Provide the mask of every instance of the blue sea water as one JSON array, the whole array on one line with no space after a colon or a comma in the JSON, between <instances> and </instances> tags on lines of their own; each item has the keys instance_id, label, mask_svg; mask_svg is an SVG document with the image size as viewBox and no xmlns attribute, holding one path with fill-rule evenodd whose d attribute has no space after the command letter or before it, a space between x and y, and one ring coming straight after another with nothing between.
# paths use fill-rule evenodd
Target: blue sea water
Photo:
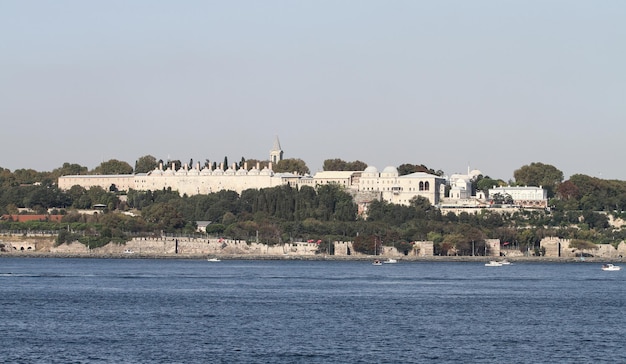
<instances>
[{"instance_id":1,"label":"blue sea water","mask_svg":"<svg viewBox=\"0 0 626 364\"><path fill-rule=\"evenodd\" d=\"M481 263L439 262L408 262L379 266L364 262L312 261L233 261L211 262L195 260L0 258L0 361L14 363L601 363L626 363L625 271L603 272L598 264L519 263L501 267L486 267Z\"/></svg>"}]
</instances>

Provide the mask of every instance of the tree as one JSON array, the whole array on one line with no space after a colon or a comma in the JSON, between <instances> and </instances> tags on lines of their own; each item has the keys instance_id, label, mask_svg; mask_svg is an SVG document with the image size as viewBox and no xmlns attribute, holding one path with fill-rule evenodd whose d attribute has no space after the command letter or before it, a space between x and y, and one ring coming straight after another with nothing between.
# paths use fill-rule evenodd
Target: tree
<instances>
[{"instance_id":1,"label":"tree","mask_svg":"<svg viewBox=\"0 0 626 364\"><path fill-rule=\"evenodd\" d=\"M126 162L120 161L116 159L111 159L111 160L103 162L97 167L94 169L93 174L104 175L127 174L133 174L133 168Z\"/></svg>"},{"instance_id":2,"label":"tree","mask_svg":"<svg viewBox=\"0 0 626 364\"><path fill-rule=\"evenodd\" d=\"M492 188L505 185L504 181L500 180L495 180L491 178L488 176L482 177L484 176L480 175L476 178L475 183L475 189L478 191L482 191L486 193L487 193L490 188Z\"/></svg>"},{"instance_id":3,"label":"tree","mask_svg":"<svg viewBox=\"0 0 626 364\"><path fill-rule=\"evenodd\" d=\"M60 168L54 169L51 173L52 178L56 179L61 176L72 175L85 175L89 172L87 167L82 166L78 164L72 164L65 162Z\"/></svg>"},{"instance_id":4,"label":"tree","mask_svg":"<svg viewBox=\"0 0 626 364\"><path fill-rule=\"evenodd\" d=\"M291 172L295 172L301 175L310 174L309 168L305 165L307 164L301 159L283 159L276 164L273 168L274 172L280 173Z\"/></svg>"},{"instance_id":5,"label":"tree","mask_svg":"<svg viewBox=\"0 0 626 364\"><path fill-rule=\"evenodd\" d=\"M323 171L362 171L367 168L367 164L361 161L346 162L340 159L329 159L324 161L323 166Z\"/></svg>"},{"instance_id":6,"label":"tree","mask_svg":"<svg viewBox=\"0 0 626 364\"><path fill-rule=\"evenodd\" d=\"M165 203L155 203L142 211L142 215L144 219L158 229L168 233L180 230L185 226L185 221L174 202L167 202Z\"/></svg>"},{"instance_id":7,"label":"tree","mask_svg":"<svg viewBox=\"0 0 626 364\"><path fill-rule=\"evenodd\" d=\"M171 168L173 165L174 169L174 170L178 170L181 168L182 164L183 163L179 160L168 160L167 165L168 166L163 168Z\"/></svg>"},{"instance_id":8,"label":"tree","mask_svg":"<svg viewBox=\"0 0 626 364\"><path fill-rule=\"evenodd\" d=\"M141 157L136 161L135 166L135 173L146 173L151 171L155 169L158 165L157 161L155 157L151 155L146 155Z\"/></svg>"},{"instance_id":9,"label":"tree","mask_svg":"<svg viewBox=\"0 0 626 364\"><path fill-rule=\"evenodd\" d=\"M517 184L520 185L534 186L538 187L540 186L546 189L549 197L553 197L555 193L557 185L563 181L563 172L551 165L545 164L539 162L535 162L528 165L526 165L514 171L514 177Z\"/></svg>"},{"instance_id":10,"label":"tree","mask_svg":"<svg viewBox=\"0 0 626 364\"><path fill-rule=\"evenodd\" d=\"M416 165L410 164L404 163L406 164L402 164L397 168L400 176L420 172L432 174L437 174L434 170L430 169L422 164L423 165Z\"/></svg>"}]
</instances>

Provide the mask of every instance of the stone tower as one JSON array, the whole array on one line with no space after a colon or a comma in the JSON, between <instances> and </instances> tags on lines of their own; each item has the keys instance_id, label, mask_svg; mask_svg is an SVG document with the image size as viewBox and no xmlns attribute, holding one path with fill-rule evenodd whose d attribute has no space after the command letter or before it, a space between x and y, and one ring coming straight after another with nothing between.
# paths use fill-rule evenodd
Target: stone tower
<instances>
[{"instance_id":1,"label":"stone tower","mask_svg":"<svg viewBox=\"0 0 626 364\"><path fill-rule=\"evenodd\" d=\"M275 139L272 149L270 152L270 162L275 165L277 163L282 160L283 160L283 151L281 148L278 136L276 136Z\"/></svg>"}]
</instances>

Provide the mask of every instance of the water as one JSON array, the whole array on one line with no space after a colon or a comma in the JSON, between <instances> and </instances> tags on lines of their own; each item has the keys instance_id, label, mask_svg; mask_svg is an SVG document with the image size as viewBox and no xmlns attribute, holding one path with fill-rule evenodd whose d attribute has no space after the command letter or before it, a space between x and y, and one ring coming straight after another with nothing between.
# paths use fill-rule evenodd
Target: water
<instances>
[{"instance_id":1,"label":"water","mask_svg":"<svg viewBox=\"0 0 626 364\"><path fill-rule=\"evenodd\" d=\"M73 259L0 258L0 361L15 363L417 363L431 362L454 363L579 363L626 362L623 339L626 335L626 317L622 311L626 300L625 271L603 272L598 264L554 264L522 263L501 267L484 267L482 263L403 262L393 265L373 266L367 262L293 261L224 261L217 263L195 260Z\"/></svg>"}]
</instances>

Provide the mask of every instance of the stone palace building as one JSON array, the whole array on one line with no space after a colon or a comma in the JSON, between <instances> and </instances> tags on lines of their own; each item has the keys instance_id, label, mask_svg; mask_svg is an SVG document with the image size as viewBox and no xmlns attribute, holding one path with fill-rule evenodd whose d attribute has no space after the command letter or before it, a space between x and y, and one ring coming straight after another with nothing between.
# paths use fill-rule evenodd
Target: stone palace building
<instances>
[{"instance_id":1,"label":"stone palace building","mask_svg":"<svg viewBox=\"0 0 626 364\"><path fill-rule=\"evenodd\" d=\"M239 193L247 189L259 189L287 185L296 188L304 186L316 187L328 184L340 185L353 195L362 213L366 210L369 203L375 200L383 200L393 204L409 205L411 200L418 196L428 199L432 205L444 207L446 205L459 206L488 207L487 197L482 193L477 196L472 195L471 180L481 174L479 170L468 171L467 175L453 174L448 181L444 177L422 172L400 175L396 167L388 166L381 171L372 165L361 171L321 171L312 175L301 175L294 173L274 173L273 166L283 160L283 151L277 136L269 155L269 163L262 169L258 163L250 167L246 162L241 168L234 163L230 166L218 165L214 170L209 162L202 168L199 162L194 166L184 165L177 170L174 164L168 166L160 165L151 172L120 175L71 175L59 177L58 187L67 190L76 185L87 189L96 186L109 190L127 191L131 189L141 191L171 189L187 195L207 194L224 190L230 190ZM545 192L541 187L509 187L494 189L494 192L510 194L534 207L544 207L547 203ZM448 183L450 187L449 197L445 198L445 191Z\"/></svg>"}]
</instances>

